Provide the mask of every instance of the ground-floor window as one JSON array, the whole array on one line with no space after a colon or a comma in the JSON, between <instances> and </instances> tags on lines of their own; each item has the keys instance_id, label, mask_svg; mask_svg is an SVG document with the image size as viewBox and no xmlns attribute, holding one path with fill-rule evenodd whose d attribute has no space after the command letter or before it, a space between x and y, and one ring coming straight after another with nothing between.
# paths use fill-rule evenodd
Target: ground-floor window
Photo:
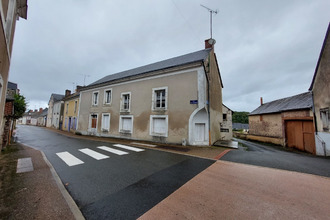
<instances>
[{"instance_id":1,"label":"ground-floor window","mask_svg":"<svg viewBox=\"0 0 330 220\"><path fill-rule=\"evenodd\" d=\"M323 131L329 131L329 116L330 118L329 112L329 108L322 108L324 109L320 109L320 115L322 123Z\"/></svg>"},{"instance_id":2,"label":"ground-floor window","mask_svg":"<svg viewBox=\"0 0 330 220\"><path fill-rule=\"evenodd\" d=\"M91 116L90 127L96 129L97 127L97 114L92 114Z\"/></svg>"},{"instance_id":3,"label":"ground-floor window","mask_svg":"<svg viewBox=\"0 0 330 220\"><path fill-rule=\"evenodd\" d=\"M168 135L168 116L166 115L151 115L150 118L150 135L153 136L160 136L167 137Z\"/></svg>"},{"instance_id":4,"label":"ground-floor window","mask_svg":"<svg viewBox=\"0 0 330 220\"><path fill-rule=\"evenodd\" d=\"M134 132L133 131L133 116L129 115L121 115L120 117L120 121L119 132L130 133Z\"/></svg>"},{"instance_id":5,"label":"ground-floor window","mask_svg":"<svg viewBox=\"0 0 330 220\"><path fill-rule=\"evenodd\" d=\"M109 132L110 130L110 114L108 113L103 113L102 116L102 122L101 127L102 131Z\"/></svg>"}]
</instances>

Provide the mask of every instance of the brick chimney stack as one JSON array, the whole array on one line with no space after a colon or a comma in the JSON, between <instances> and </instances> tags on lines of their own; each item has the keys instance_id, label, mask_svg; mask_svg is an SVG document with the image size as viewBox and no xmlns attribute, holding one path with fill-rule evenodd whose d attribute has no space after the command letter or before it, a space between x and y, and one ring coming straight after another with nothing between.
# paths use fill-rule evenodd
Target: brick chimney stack
<instances>
[{"instance_id":1,"label":"brick chimney stack","mask_svg":"<svg viewBox=\"0 0 330 220\"><path fill-rule=\"evenodd\" d=\"M217 42L213 39L211 37L210 39L206 39L205 42L205 49L212 48L214 48L214 44Z\"/></svg>"},{"instance_id":2,"label":"brick chimney stack","mask_svg":"<svg viewBox=\"0 0 330 220\"><path fill-rule=\"evenodd\" d=\"M65 97L69 96L70 94L71 96L71 91L67 89L66 91L65 89Z\"/></svg>"},{"instance_id":3,"label":"brick chimney stack","mask_svg":"<svg viewBox=\"0 0 330 220\"><path fill-rule=\"evenodd\" d=\"M76 88L75 92L78 93L76 92L80 92L81 88L83 88L83 86L81 86L77 85Z\"/></svg>"},{"instance_id":4,"label":"brick chimney stack","mask_svg":"<svg viewBox=\"0 0 330 220\"><path fill-rule=\"evenodd\" d=\"M43 110L43 108L39 108L39 109L40 114Z\"/></svg>"}]
</instances>

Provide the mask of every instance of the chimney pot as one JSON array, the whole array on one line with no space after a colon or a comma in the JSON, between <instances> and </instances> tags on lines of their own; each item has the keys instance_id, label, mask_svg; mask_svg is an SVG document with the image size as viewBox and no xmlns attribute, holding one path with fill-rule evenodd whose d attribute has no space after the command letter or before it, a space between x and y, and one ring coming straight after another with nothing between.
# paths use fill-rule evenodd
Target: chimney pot
<instances>
[{"instance_id":1,"label":"chimney pot","mask_svg":"<svg viewBox=\"0 0 330 220\"><path fill-rule=\"evenodd\" d=\"M263 105L263 97L260 97L260 105Z\"/></svg>"},{"instance_id":2,"label":"chimney pot","mask_svg":"<svg viewBox=\"0 0 330 220\"><path fill-rule=\"evenodd\" d=\"M43 110L43 108L39 108L39 112L42 112Z\"/></svg>"},{"instance_id":3,"label":"chimney pot","mask_svg":"<svg viewBox=\"0 0 330 220\"><path fill-rule=\"evenodd\" d=\"M69 96L70 94L71 96L71 91L67 89L66 91L65 89L65 97Z\"/></svg>"},{"instance_id":4,"label":"chimney pot","mask_svg":"<svg viewBox=\"0 0 330 220\"><path fill-rule=\"evenodd\" d=\"M205 49L210 48L214 48L214 44L217 42L213 39L211 37L210 39L206 39L205 42Z\"/></svg>"}]
</instances>

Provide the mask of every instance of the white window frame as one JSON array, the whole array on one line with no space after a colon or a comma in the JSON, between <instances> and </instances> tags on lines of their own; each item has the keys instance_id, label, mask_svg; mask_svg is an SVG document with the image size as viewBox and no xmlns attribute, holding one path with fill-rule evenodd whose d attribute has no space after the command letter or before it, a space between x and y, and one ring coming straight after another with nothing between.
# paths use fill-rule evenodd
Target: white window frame
<instances>
[{"instance_id":1,"label":"white window frame","mask_svg":"<svg viewBox=\"0 0 330 220\"><path fill-rule=\"evenodd\" d=\"M77 112L78 100L75 100L74 103L74 113L76 113Z\"/></svg>"},{"instance_id":2,"label":"white window frame","mask_svg":"<svg viewBox=\"0 0 330 220\"><path fill-rule=\"evenodd\" d=\"M322 130L325 131L329 132L330 130L330 121L329 108L324 108L320 109L320 117L322 124Z\"/></svg>"},{"instance_id":3,"label":"white window frame","mask_svg":"<svg viewBox=\"0 0 330 220\"><path fill-rule=\"evenodd\" d=\"M121 93L121 96L120 103L121 101L120 106L120 112L130 112L131 106L131 98L132 100L131 92L123 92L125 93ZM128 108L129 107L128 109L124 109L124 95L129 95L129 101L128 106L129 104Z\"/></svg>"},{"instance_id":4,"label":"white window frame","mask_svg":"<svg viewBox=\"0 0 330 220\"><path fill-rule=\"evenodd\" d=\"M70 103L66 103L66 114L68 114L69 104Z\"/></svg>"},{"instance_id":5,"label":"white window frame","mask_svg":"<svg viewBox=\"0 0 330 220\"><path fill-rule=\"evenodd\" d=\"M104 132L109 132L110 130L110 123L111 117L110 113L102 113L101 127L101 131ZM109 116L109 121L108 128L104 128L104 120L103 122L104 118L105 115Z\"/></svg>"},{"instance_id":6,"label":"white window frame","mask_svg":"<svg viewBox=\"0 0 330 220\"><path fill-rule=\"evenodd\" d=\"M94 91L92 94L92 106L98 106L99 95L99 91ZM95 98L95 94L97 94L97 97L95 101Z\"/></svg>"},{"instance_id":7,"label":"white window frame","mask_svg":"<svg viewBox=\"0 0 330 220\"><path fill-rule=\"evenodd\" d=\"M157 136L164 137L168 137L168 115L150 115L150 130L149 132L150 136ZM153 122L155 118L160 118L165 119L166 127L166 132L164 133L154 133Z\"/></svg>"},{"instance_id":8,"label":"white window frame","mask_svg":"<svg viewBox=\"0 0 330 220\"><path fill-rule=\"evenodd\" d=\"M104 105L111 105L112 101L112 89L108 89L104 90ZM110 90L110 102L107 102L107 92L109 92Z\"/></svg>"},{"instance_id":9,"label":"white window frame","mask_svg":"<svg viewBox=\"0 0 330 220\"><path fill-rule=\"evenodd\" d=\"M119 124L119 132L122 133L128 133L132 134L133 132L133 126L134 116L132 115L120 115ZM123 130L123 118L131 118L131 128L130 132L129 130Z\"/></svg>"},{"instance_id":10,"label":"white window frame","mask_svg":"<svg viewBox=\"0 0 330 220\"><path fill-rule=\"evenodd\" d=\"M152 109L153 111L162 110L167 110L168 104L168 87L159 87L157 88L153 88L152 91ZM158 90L165 90L165 107L156 107L156 102L157 100L156 91L160 91Z\"/></svg>"}]
</instances>

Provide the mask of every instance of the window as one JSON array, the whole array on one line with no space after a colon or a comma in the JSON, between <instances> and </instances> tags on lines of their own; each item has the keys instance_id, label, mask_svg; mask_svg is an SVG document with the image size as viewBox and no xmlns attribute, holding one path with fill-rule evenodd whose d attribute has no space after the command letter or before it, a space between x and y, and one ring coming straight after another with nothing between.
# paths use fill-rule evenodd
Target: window
<instances>
[{"instance_id":1,"label":"window","mask_svg":"<svg viewBox=\"0 0 330 220\"><path fill-rule=\"evenodd\" d=\"M105 90L104 95L104 104L111 104L112 96L112 90L111 89L109 90Z\"/></svg>"},{"instance_id":2,"label":"window","mask_svg":"<svg viewBox=\"0 0 330 220\"><path fill-rule=\"evenodd\" d=\"M66 107L66 114L68 114L68 112L69 104L67 102Z\"/></svg>"},{"instance_id":3,"label":"window","mask_svg":"<svg viewBox=\"0 0 330 220\"><path fill-rule=\"evenodd\" d=\"M106 131L104 132L108 131L106 132L110 131L110 114L108 113L103 113L102 116L102 125L101 123L102 128L101 126L102 131Z\"/></svg>"},{"instance_id":4,"label":"window","mask_svg":"<svg viewBox=\"0 0 330 220\"><path fill-rule=\"evenodd\" d=\"M76 113L77 107L77 99L74 104L74 113Z\"/></svg>"},{"instance_id":5,"label":"window","mask_svg":"<svg viewBox=\"0 0 330 220\"><path fill-rule=\"evenodd\" d=\"M324 109L320 109L320 115L322 123L323 131L329 131L329 108L322 108Z\"/></svg>"},{"instance_id":6,"label":"window","mask_svg":"<svg viewBox=\"0 0 330 220\"><path fill-rule=\"evenodd\" d=\"M168 135L168 116L166 115L160 116L162 115L151 115L150 118L150 135L153 136L160 136L167 137Z\"/></svg>"},{"instance_id":7,"label":"window","mask_svg":"<svg viewBox=\"0 0 330 220\"><path fill-rule=\"evenodd\" d=\"M152 100L152 110L166 110L167 108L167 87L163 87L159 88L155 88L153 89Z\"/></svg>"},{"instance_id":8,"label":"window","mask_svg":"<svg viewBox=\"0 0 330 220\"><path fill-rule=\"evenodd\" d=\"M92 100L92 104L93 106L97 106L98 104L98 94L100 93L96 92L93 92Z\"/></svg>"},{"instance_id":9,"label":"window","mask_svg":"<svg viewBox=\"0 0 330 220\"><path fill-rule=\"evenodd\" d=\"M121 111L128 112L130 111L131 97L130 98L131 94L130 92L128 93L122 93L121 96Z\"/></svg>"},{"instance_id":10,"label":"window","mask_svg":"<svg viewBox=\"0 0 330 220\"><path fill-rule=\"evenodd\" d=\"M119 132L126 133L133 133L133 116L129 115L121 115L120 117L120 121Z\"/></svg>"},{"instance_id":11,"label":"window","mask_svg":"<svg viewBox=\"0 0 330 220\"><path fill-rule=\"evenodd\" d=\"M67 125L67 118L65 118L64 128L65 127L66 129ZM56 120L56 124L57 122L59 120Z\"/></svg>"},{"instance_id":12,"label":"window","mask_svg":"<svg viewBox=\"0 0 330 220\"><path fill-rule=\"evenodd\" d=\"M223 121L227 121L227 114L223 114Z\"/></svg>"}]
</instances>

